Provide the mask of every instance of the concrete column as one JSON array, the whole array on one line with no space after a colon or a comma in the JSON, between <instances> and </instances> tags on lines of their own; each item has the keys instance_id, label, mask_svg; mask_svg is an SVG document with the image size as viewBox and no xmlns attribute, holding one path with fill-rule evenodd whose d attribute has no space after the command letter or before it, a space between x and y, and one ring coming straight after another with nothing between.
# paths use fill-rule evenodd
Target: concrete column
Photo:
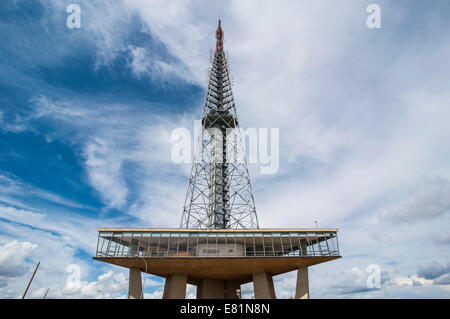
<instances>
[{"instance_id":1,"label":"concrete column","mask_svg":"<svg viewBox=\"0 0 450 319\"><path fill-rule=\"evenodd\" d=\"M187 282L187 275L183 274L174 274L167 277L166 277L164 290L163 295L163 299L185 299Z\"/></svg>"},{"instance_id":2,"label":"concrete column","mask_svg":"<svg viewBox=\"0 0 450 319\"><path fill-rule=\"evenodd\" d=\"M129 287L128 298L131 299L139 299L143 298L141 272L139 268L133 267L131 267L129 273Z\"/></svg>"},{"instance_id":3,"label":"concrete column","mask_svg":"<svg viewBox=\"0 0 450 319\"><path fill-rule=\"evenodd\" d=\"M202 279L197 285L196 299L202 299L203 294L203 290Z\"/></svg>"},{"instance_id":4,"label":"concrete column","mask_svg":"<svg viewBox=\"0 0 450 319\"><path fill-rule=\"evenodd\" d=\"M197 287L197 299L224 299L225 297L225 280L212 279L208 278L203 278L200 282Z\"/></svg>"},{"instance_id":5,"label":"concrete column","mask_svg":"<svg viewBox=\"0 0 450 319\"><path fill-rule=\"evenodd\" d=\"M255 299L276 299L272 276L267 273L255 273L257 274L253 274L253 283L254 289Z\"/></svg>"},{"instance_id":6,"label":"concrete column","mask_svg":"<svg viewBox=\"0 0 450 319\"><path fill-rule=\"evenodd\" d=\"M297 276L296 293L295 298L298 299L309 299L309 286L308 271L308 267L299 267L298 270Z\"/></svg>"},{"instance_id":7,"label":"concrete column","mask_svg":"<svg viewBox=\"0 0 450 319\"><path fill-rule=\"evenodd\" d=\"M239 299L237 292L238 288L240 291L241 287L240 289L241 286L239 282L235 281L228 280L225 284L225 299Z\"/></svg>"}]
</instances>

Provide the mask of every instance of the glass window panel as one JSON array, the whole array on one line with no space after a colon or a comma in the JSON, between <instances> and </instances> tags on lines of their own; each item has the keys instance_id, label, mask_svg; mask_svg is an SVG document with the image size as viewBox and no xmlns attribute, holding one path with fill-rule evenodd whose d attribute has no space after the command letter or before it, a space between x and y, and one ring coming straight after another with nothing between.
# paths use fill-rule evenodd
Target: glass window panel
<instances>
[{"instance_id":1,"label":"glass window panel","mask_svg":"<svg viewBox=\"0 0 450 319\"><path fill-rule=\"evenodd\" d=\"M278 232L270 234L274 237L279 236L281 236L281 233L276 233Z\"/></svg>"},{"instance_id":2,"label":"glass window panel","mask_svg":"<svg viewBox=\"0 0 450 319\"><path fill-rule=\"evenodd\" d=\"M308 235L306 233L302 232L303 233L299 233L299 237L305 237Z\"/></svg>"},{"instance_id":3,"label":"glass window panel","mask_svg":"<svg viewBox=\"0 0 450 319\"><path fill-rule=\"evenodd\" d=\"M98 253L103 255L104 253L105 255L106 249L105 249L107 246L107 242L108 240L104 238L100 237L98 247Z\"/></svg>"},{"instance_id":4,"label":"glass window panel","mask_svg":"<svg viewBox=\"0 0 450 319\"><path fill-rule=\"evenodd\" d=\"M197 254L200 256L206 256L207 252L207 239L206 234L200 234L200 236L198 238Z\"/></svg>"},{"instance_id":5,"label":"glass window panel","mask_svg":"<svg viewBox=\"0 0 450 319\"><path fill-rule=\"evenodd\" d=\"M335 244L335 237L332 238L328 241L330 246L332 246L329 248L333 251L331 252L336 252L337 250Z\"/></svg>"},{"instance_id":6,"label":"glass window panel","mask_svg":"<svg viewBox=\"0 0 450 319\"><path fill-rule=\"evenodd\" d=\"M130 242L130 248L129 255L132 256L138 256L139 254L139 246L141 235L141 233L135 232L134 234L133 232ZM125 235L124 236L125 238Z\"/></svg>"},{"instance_id":7,"label":"glass window panel","mask_svg":"<svg viewBox=\"0 0 450 319\"><path fill-rule=\"evenodd\" d=\"M107 254L109 256L113 256L116 248L116 242L112 241L111 242L110 240L108 249Z\"/></svg>"},{"instance_id":8,"label":"glass window panel","mask_svg":"<svg viewBox=\"0 0 450 319\"><path fill-rule=\"evenodd\" d=\"M115 233L114 236L114 241L115 241L119 244L116 246L116 250L114 254L116 256L123 256L123 251L125 247L128 243L125 243L122 238L123 238L123 233Z\"/></svg>"},{"instance_id":9,"label":"glass window panel","mask_svg":"<svg viewBox=\"0 0 450 319\"><path fill-rule=\"evenodd\" d=\"M102 237L111 237L113 234L113 232L101 232L100 235Z\"/></svg>"},{"instance_id":10,"label":"glass window panel","mask_svg":"<svg viewBox=\"0 0 450 319\"><path fill-rule=\"evenodd\" d=\"M219 244L224 245L226 242L226 237L218 237L217 240L218 246Z\"/></svg>"},{"instance_id":11,"label":"glass window panel","mask_svg":"<svg viewBox=\"0 0 450 319\"><path fill-rule=\"evenodd\" d=\"M175 236L171 236L169 243L169 248L168 253L169 251L169 256L174 256L177 254L177 250L178 246L179 238L178 234L175 234Z\"/></svg>"},{"instance_id":12,"label":"glass window panel","mask_svg":"<svg viewBox=\"0 0 450 319\"><path fill-rule=\"evenodd\" d=\"M187 237L180 237L179 239L177 251L177 256L180 257L184 257L188 255L187 253L188 245L188 240L191 238Z\"/></svg>"},{"instance_id":13,"label":"glass window panel","mask_svg":"<svg viewBox=\"0 0 450 319\"><path fill-rule=\"evenodd\" d=\"M256 237L255 235L254 241L255 251L255 255L258 256L264 256L264 249L263 238L261 237Z\"/></svg>"},{"instance_id":14,"label":"glass window panel","mask_svg":"<svg viewBox=\"0 0 450 319\"><path fill-rule=\"evenodd\" d=\"M169 237L165 236L161 236L160 239L159 248L157 253L159 257L163 256L166 256L168 252Z\"/></svg>"},{"instance_id":15,"label":"glass window panel","mask_svg":"<svg viewBox=\"0 0 450 319\"><path fill-rule=\"evenodd\" d=\"M192 234L191 234L189 238L189 242L188 251L189 256L196 256L197 252L198 244L199 237L197 236L193 237Z\"/></svg>"}]
</instances>

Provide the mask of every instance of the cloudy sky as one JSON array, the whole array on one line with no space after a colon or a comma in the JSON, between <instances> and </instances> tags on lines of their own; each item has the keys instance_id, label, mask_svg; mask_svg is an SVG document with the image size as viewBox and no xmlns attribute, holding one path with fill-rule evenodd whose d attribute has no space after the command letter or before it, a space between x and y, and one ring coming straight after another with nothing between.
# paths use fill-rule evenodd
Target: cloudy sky
<instances>
[{"instance_id":1,"label":"cloudy sky","mask_svg":"<svg viewBox=\"0 0 450 319\"><path fill-rule=\"evenodd\" d=\"M171 131L178 127L193 128L193 121L199 118L205 93L206 76L218 18L221 17L234 83L234 97L242 127L280 128L280 168L276 174L261 175L258 164L249 167L260 227L316 227L338 227L342 259L309 268L311 298L450 298L450 19L450 2L443 0L426 3L422 1L280 1L70 0L4 0L0 2L0 219L0 298L20 297L37 261L42 261L28 296L41 299L49 287L49 298L125 298L128 286L126 270L92 260L97 240L96 227L175 227L179 226L190 165L171 162ZM295 288L295 272L275 277L275 290L280 299L293 295ZM164 280L159 277L145 275L146 298L161 298ZM81 6L81 29L68 29L66 8L72 2ZM381 29L368 29L366 7L373 2L381 7ZM381 287L368 288L367 279L373 263L381 270ZM72 264L81 267L81 285L74 287L68 284ZM252 296L251 285L242 287L246 297ZM187 295L194 296L195 288L190 286Z\"/></svg>"}]
</instances>

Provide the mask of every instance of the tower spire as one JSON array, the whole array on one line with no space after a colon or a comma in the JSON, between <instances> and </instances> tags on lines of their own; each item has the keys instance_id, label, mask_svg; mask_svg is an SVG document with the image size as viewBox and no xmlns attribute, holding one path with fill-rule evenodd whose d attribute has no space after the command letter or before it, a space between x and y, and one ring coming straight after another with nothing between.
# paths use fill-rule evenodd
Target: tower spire
<instances>
[{"instance_id":1,"label":"tower spire","mask_svg":"<svg viewBox=\"0 0 450 319\"><path fill-rule=\"evenodd\" d=\"M216 50L224 51L223 50L223 31L221 27L221 20L219 19L218 23L218 27L216 31Z\"/></svg>"},{"instance_id":2,"label":"tower spire","mask_svg":"<svg viewBox=\"0 0 450 319\"><path fill-rule=\"evenodd\" d=\"M202 131L198 141L188 185L188 189L181 222L181 228L220 229L250 229L259 228L240 129L233 97L227 61L223 49L223 34L220 18L216 32L216 48L209 74L208 86L201 119Z\"/></svg>"}]
</instances>

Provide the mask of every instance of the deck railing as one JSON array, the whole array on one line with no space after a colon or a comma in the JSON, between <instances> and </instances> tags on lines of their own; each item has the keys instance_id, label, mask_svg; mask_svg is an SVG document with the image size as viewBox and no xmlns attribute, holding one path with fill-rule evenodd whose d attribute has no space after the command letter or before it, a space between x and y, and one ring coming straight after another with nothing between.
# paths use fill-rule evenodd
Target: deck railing
<instances>
[{"instance_id":1,"label":"deck railing","mask_svg":"<svg viewBox=\"0 0 450 319\"><path fill-rule=\"evenodd\" d=\"M328 256L339 256L339 251L337 231L283 231L263 232L258 230L241 232L200 231L198 232L138 230L134 231L100 231L98 238L96 257L131 258L135 257L154 258L187 258L210 257L305 257Z\"/></svg>"}]
</instances>

